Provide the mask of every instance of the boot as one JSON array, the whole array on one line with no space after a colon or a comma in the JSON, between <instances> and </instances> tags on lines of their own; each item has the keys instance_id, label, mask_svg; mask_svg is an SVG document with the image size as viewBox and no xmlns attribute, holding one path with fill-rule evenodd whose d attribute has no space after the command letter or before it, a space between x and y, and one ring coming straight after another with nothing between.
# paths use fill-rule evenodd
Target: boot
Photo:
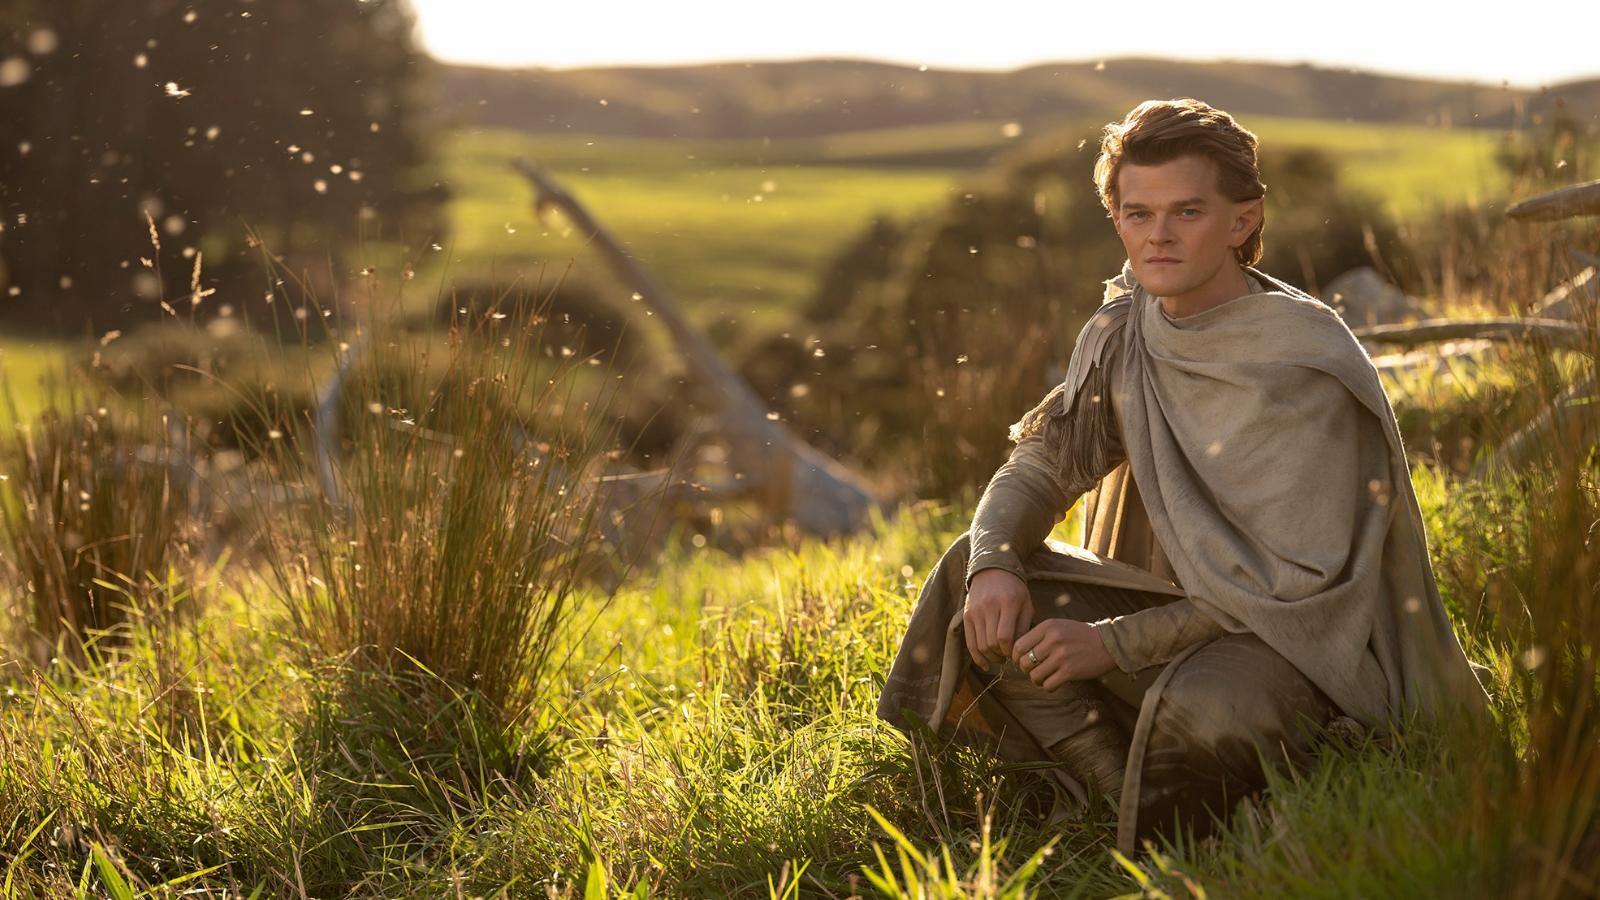
<instances>
[{"instance_id":1,"label":"boot","mask_svg":"<svg viewBox=\"0 0 1600 900\"><path fill-rule=\"evenodd\" d=\"M1086 725L1076 733L1053 744L1048 749L1052 757L1062 764L1070 774L1082 782L1094 792L1114 804L1122 786L1129 743L1129 738L1112 717L1097 709L1093 709L1088 713Z\"/></svg>"}]
</instances>

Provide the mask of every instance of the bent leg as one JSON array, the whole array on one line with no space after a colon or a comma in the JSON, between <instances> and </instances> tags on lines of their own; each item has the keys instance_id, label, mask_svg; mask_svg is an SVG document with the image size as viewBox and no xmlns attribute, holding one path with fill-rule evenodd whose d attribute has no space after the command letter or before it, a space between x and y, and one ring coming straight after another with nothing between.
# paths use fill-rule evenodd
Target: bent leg
<instances>
[{"instance_id":1,"label":"bent leg","mask_svg":"<svg viewBox=\"0 0 1600 900\"><path fill-rule=\"evenodd\" d=\"M1098 681L1070 682L1054 692L1045 692L1009 663L986 675L975 670L962 647L959 663L965 675L948 713L948 723L967 740L988 742L1008 761L1033 761L1047 752L1081 780L1108 788L1119 787L1131 730L1142 693L1159 669L1137 677L1114 671ZM970 535L965 533L953 541L927 577L879 701L878 715L905 731L909 729L908 713L940 728L941 722L932 722L948 641L960 639L949 634L949 624L965 605L965 575L971 552ZM1171 598L1140 592L1033 577L1028 583L1036 623L1050 617L1066 617L1087 622L1130 613ZM1043 544L1036 552L1053 553ZM1011 735L1018 728L1027 735Z\"/></svg>"},{"instance_id":2,"label":"bent leg","mask_svg":"<svg viewBox=\"0 0 1600 900\"><path fill-rule=\"evenodd\" d=\"M1177 827L1191 829L1197 837L1210 834L1242 797L1258 792L1266 785L1265 765L1281 770L1310 760L1316 736L1338 711L1332 701L1288 661L1253 634L1231 634L1208 643L1176 665L1154 708L1139 784L1135 843Z\"/></svg>"},{"instance_id":3,"label":"bent leg","mask_svg":"<svg viewBox=\"0 0 1600 900\"><path fill-rule=\"evenodd\" d=\"M1049 692L1037 685L1016 664L1007 661L990 689L998 701L1006 705L1049 752L1077 778L1095 786L1105 795L1115 795L1122 786L1131 732L1142 695L1160 672L1155 668L1136 676L1115 670L1096 680L1070 681ZM1035 578L1027 582L1034 606L1033 624L1054 617L1090 622L1134 612L1170 598L1124 589Z\"/></svg>"}]
</instances>

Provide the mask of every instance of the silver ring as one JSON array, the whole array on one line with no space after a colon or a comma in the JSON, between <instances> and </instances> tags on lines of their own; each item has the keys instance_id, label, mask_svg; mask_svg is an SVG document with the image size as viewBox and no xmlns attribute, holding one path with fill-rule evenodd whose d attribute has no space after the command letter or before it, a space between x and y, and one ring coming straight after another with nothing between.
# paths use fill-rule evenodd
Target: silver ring
<instances>
[{"instance_id":1,"label":"silver ring","mask_svg":"<svg viewBox=\"0 0 1600 900\"><path fill-rule=\"evenodd\" d=\"M1027 659L1035 666L1039 665L1039 660L1034 651L1030 649L1027 654Z\"/></svg>"}]
</instances>

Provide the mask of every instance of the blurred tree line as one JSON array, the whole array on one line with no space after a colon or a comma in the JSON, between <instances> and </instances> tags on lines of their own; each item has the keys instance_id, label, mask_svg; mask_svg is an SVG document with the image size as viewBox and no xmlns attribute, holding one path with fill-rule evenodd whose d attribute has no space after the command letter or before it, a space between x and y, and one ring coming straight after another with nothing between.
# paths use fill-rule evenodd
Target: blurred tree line
<instances>
[{"instance_id":1,"label":"blurred tree line","mask_svg":"<svg viewBox=\"0 0 1600 900\"><path fill-rule=\"evenodd\" d=\"M245 308L264 299L265 269L249 245L248 228L292 266L302 259L343 275L339 249L364 232L442 233L441 192L427 172L428 146L420 114L426 59L414 46L412 13L401 0L130 0L13 0L0 8L0 211L0 323L81 334L160 316L164 305L188 315L195 256L203 256L202 290L218 289L201 312ZM152 227L163 249L155 253Z\"/></svg>"}]
</instances>

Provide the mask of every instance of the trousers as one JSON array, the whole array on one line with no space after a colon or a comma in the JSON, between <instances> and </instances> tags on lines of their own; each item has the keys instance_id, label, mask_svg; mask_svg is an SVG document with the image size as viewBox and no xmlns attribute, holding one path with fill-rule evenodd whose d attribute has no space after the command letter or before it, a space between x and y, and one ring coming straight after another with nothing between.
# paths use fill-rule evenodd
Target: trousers
<instances>
[{"instance_id":1,"label":"trousers","mask_svg":"<svg viewBox=\"0 0 1600 900\"><path fill-rule=\"evenodd\" d=\"M1290 662L1253 634L1240 632L1189 646L1167 663L1130 674L1114 670L1098 679L1069 682L1052 693L1036 686L1011 664L983 673L966 660L965 684L943 724L966 743L986 743L1007 762L1050 762L1077 769L1067 773L1080 782L1104 781L1105 772L1120 769L1118 845L1130 853L1144 840L1186 831L1197 837L1209 834L1226 820L1239 800L1265 788L1268 768L1288 769L1311 760L1321 730L1340 710ZM913 620L888 678L878 712L888 721L906 727L900 712L932 709L924 696L940 680L928 630L918 625L918 616L935 621L963 608L970 539L965 533L950 545L924 584ZM1087 622L1133 613L1173 598L1120 587L1028 577L1035 623L1056 615ZM1050 570L1049 559L1035 559L1029 569ZM1043 544L1033 554L1054 553Z\"/></svg>"}]
</instances>

